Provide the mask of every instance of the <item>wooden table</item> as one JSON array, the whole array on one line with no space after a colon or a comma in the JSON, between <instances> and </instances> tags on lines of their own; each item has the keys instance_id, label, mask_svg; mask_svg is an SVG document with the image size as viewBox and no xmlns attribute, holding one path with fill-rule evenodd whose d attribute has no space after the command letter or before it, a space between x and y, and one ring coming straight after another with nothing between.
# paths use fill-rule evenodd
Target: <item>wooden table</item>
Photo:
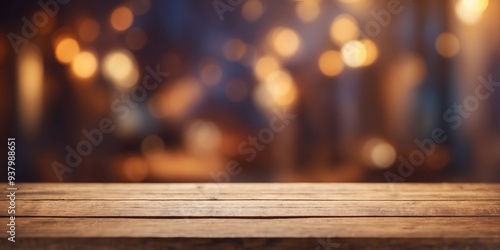
<instances>
[{"instance_id":1,"label":"wooden table","mask_svg":"<svg viewBox=\"0 0 500 250\"><path fill-rule=\"evenodd\" d=\"M418 249L422 248L443 247L454 249L500 249L500 184L365 184L343 183L315 184L311 183L233 184L17 184L16 199L16 243L6 241L7 207L5 188L1 200L0 211L2 230L1 249L108 249L211 249L302 249L321 250L367 247L384 249L393 248Z\"/></svg>"}]
</instances>

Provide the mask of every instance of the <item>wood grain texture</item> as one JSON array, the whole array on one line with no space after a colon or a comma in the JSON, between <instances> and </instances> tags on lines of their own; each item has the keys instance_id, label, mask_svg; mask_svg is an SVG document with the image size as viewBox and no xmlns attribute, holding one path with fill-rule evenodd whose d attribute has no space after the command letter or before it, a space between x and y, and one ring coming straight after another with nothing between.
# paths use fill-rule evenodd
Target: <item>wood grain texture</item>
<instances>
[{"instance_id":1,"label":"wood grain texture","mask_svg":"<svg viewBox=\"0 0 500 250\"><path fill-rule=\"evenodd\" d=\"M163 219L95 218L27 218L19 220L19 237L111 237L128 237L209 238L241 238L245 237L254 238L264 237L269 238L299 238L303 237L310 238L350 238L354 237L371 238L375 237L390 238L500 238L500 218L466 217L451 218L447 217L425 218L405 217L407 218L397 217L379 218L373 217L330 217L328 218L229 218L188 218L184 219L174 218Z\"/></svg>"},{"instance_id":2,"label":"wood grain texture","mask_svg":"<svg viewBox=\"0 0 500 250\"><path fill-rule=\"evenodd\" d=\"M77 183L73 184L33 183L17 185L16 198L16 243L11 244L4 238L0 240L1 249L165 249L353 249L361 248L382 249L443 249L500 249L500 184L409 184L306 183L184 184L99 184ZM0 209L0 224L8 224L7 209ZM7 208L7 200L1 199L0 206ZM7 193L4 188L2 197Z\"/></svg>"},{"instance_id":3,"label":"wood grain texture","mask_svg":"<svg viewBox=\"0 0 500 250\"><path fill-rule=\"evenodd\" d=\"M428 249L438 249L469 250L486 249L497 250L497 245L500 244L500 240L482 239L466 239L456 238L452 239L424 238L395 238L326 238L322 239L310 238L226 238L222 239L218 238L66 238L63 240L56 238L33 238L28 241L21 241L16 244L6 245L4 249L28 249L39 250L41 245L46 249L64 250L85 249L99 250L110 249L204 249L209 250L232 249L265 250L292 250L299 249L322 250L353 249L403 249L407 250Z\"/></svg>"},{"instance_id":4,"label":"wood grain texture","mask_svg":"<svg viewBox=\"0 0 500 250\"><path fill-rule=\"evenodd\" d=\"M500 216L500 201L298 201L294 200L288 201L283 200L277 201L266 200L257 202L248 200L240 201L236 200L210 201L175 201L143 200L137 201L127 200L123 201L115 200L100 200L94 201L86 200L56 201L58 200L44 201L21 203L16 212L17 216L60 217L85 217L91 215L97 217L234 217L315 217L342 216L375 216L379 217L402 216ZM7 215L7 210L0 212L3 215Z\"/></svg>"},{"instance_id":5,"label":"wood grain texture","mask_svg":"<svg viewBox=\"0 0 500 250\"><path fill-rule=\"evenodd\" d=\"M44 183L43 185L37 184L18 184L19 189L23 190L18 199L25 200L67 200L71 199L84 200L111 200L115 199L124 200L139 200L143 199L152 200L392 200L406 200L410 201L421 200L448 200L452 201L461 200L500 200L500 185L484 184L459 184L439 183L435 184L409 183L399 183L395 184L381 183L360 184L356 183L338 183L334 184L318 183L244 183L198 184L194 183L178 184L100 184L78 183Z\"/></svg>"}]
</instances>

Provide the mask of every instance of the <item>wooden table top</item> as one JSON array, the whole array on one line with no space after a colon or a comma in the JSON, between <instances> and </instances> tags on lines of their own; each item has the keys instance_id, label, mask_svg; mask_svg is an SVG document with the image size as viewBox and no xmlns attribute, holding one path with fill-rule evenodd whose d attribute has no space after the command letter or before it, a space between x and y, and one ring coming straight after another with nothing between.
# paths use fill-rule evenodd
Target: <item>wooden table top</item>
<instances>
[{"instance_id":1,"label":"wooden table top","mask_svg":"<svg viewBox=\"0 0 500 250\"><path fill-rule=\"evenodd\" d=\"M251 249L339 249L365 247L372 248L396 248L415 249L435 247L446 247L454 249L500 249L500 184L435 184L403 183L395 184L377 183L268 183L200 184L131 184L28 183L16 185L16 243L8 242L5 230L1 239L1 249L43 249L51 247L55 249L107 249L111 247L121 249ZM0 203L0 225L7 225L10 216L7 212L8 202L3 198ZM8 192L4 189L2 198Z\"/></svg>"}]
</instances>

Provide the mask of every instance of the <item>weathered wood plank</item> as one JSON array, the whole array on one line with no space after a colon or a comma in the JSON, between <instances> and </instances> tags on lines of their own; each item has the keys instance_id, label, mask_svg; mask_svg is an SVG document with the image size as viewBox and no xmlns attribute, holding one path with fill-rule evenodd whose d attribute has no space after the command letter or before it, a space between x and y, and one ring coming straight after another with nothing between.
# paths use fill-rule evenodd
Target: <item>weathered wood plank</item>
<instances>
[{"instance_id":1,"label":"weathered wood plank","mask_svg":"<svg viewBox=\"0 0 500 250\"><path fill-rule=\"evenodd\" d=\"M16 199L16 244L6 244L5 249L38 249L42 248L63 249L107 249L111 248L130 249L297 249L355 249L359 248L406 249L437 248L462 249L500 249L500 184L395 184L323 183L313 184L307 183L177 184L40 184L17 184ZM7 223L6 211L0 210L0 224ZM0 206L6 207L7 201L1 200Z\"/></svg>"},{"instance_id":2,"label":"weathered wood plank","mask_svg":"<svg viewBox=\"0 0 500 250\"><path fill-rule=\"evenodd\" d=\"M161 201L157 200L149 201L137 201L127 200L123 201L111 200L77 200L25 201L18 202L17 216L61 217L315 217L338 216L371 216L375 217L390 216L500 216L500 201L272 201L268 200L224 201ZM0 216L8 216L7 211L0 210Z\"/></svg>"},{"instance_id":3,"label":"weathered wood plank","mask_svg":"<svg viewBox=\"0 0 500 250\"><path fill-rule=\"evenodd\" d=\"M460 249L467 250L472 249L476 250L485 249L497 250L500 243L500 239L493 238L483 239L473 239L455 238L451 239L441 238L336 238L230 238L223 239L217 238L66 238L62 240L58 238L31 238L33 239L19 241L14 244L7 244L4 249L8 250L13 249L28 249L39 250L42 246L46 249L83 249L103 250L114 249L141 249L146 250L169 249L190 249L223 250L245 249L250 250L283 250L298 249L321 250L364 249L403 249L407 250L428 249Z\"/></svg>"},{"instance_id":4,"label":"weathered wood plank","mask_svg":"<svg viewBox=\"0 0 500 250\"><path fill-rule=\"evenodd\" d=\"M73 238L88 237L92 238L113 237L126 237L177 238L181 237L196 238L458 238L481 239L500 239L500 218L496 217L428 217L424 218L414 217L386 217L382 218L364 217L331 217L329 218L279 218L275 219L241 218L234 218L158 219L138 218L134 219L126 218L21 218L16 222L17 234L20 241L24 238ZM3 225L6 218L0 218Z\"/></svg>"},{"instance_id":5,"label":"weathered wood plank","mask_svg":"<svg viewBox=\"0 0 500 250\"><path fill-rule=\"evenodd\" d=\"M246 183L222 184L196 184L192 183L180 184L88 184L84 183L40 184L18 184L18 190L17 200L100 200L225 200L405 200L409 201L426 200L500 200L500 184L456 184L442 183L438 184L404 183L393 184L379 183L337 183L333 184L317 183L272 183L250 184Z\"/></svg>"}]
</instances>

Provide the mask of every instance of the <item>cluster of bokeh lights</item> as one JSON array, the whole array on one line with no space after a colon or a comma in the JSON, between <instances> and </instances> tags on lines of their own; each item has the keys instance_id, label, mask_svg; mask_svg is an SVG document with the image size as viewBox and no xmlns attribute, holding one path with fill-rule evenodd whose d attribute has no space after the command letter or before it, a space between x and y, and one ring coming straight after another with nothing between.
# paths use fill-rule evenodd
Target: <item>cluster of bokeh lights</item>
<instances>
[{"instance_id":1,"label":"cluster of bokeh lights","mask_svg":"<svg viewBox=\"0 0 500 250\"><path fill-rule=\"evenodd\" d=\"M228 62L239 63L250 68L255 84L248 84L242 78L225 78L225 67L215 55L203 57L194 66L193 73L184 75L172 80L171 84L154 95L149 102L149 111L155 118L167 118L180 123L186 114L205 94L204 89L224 83L224 93L230 101L239 103L250 97L261 109L268 110L278 107L291 107L298 100L300 92L293 71L287 66L300 56L310 39L290 25L280 23L267 28L259 44L246 43L244 38L231 37L222 43L218 51ZM148 0L139 0L127 5L120 5L111 10L106 23L100 23L91 17L78 18L74 27L62 27L54 32L52 38L53 53L56 60L67 68L74 81L78 83L90 83L100 75L120 91L126 91L138 83L140 76L138 63L133 51L139 51L148 45L148 35L142 28L134 24L135 17L147 14L151 4ZM381 53L375 39L364 36L356 17L357 12L337 14L330 20L324 32L328 39L321 51L308 56L314 58L314 64L309 66L328 79L334 79L346 71L356 71L376 63ZM28 48L19 55L19 76L21 97L28 124L35 124L40 112L39 101L43 77L43 59L36 49ZM426 67L420 55L409 53L401 56L389 71L386 83L390 86L387 101L396 103L402 92L420 83L426 73ZM220 146L223 134L217 124L203 120L195 120L186 125L184 131L184 143L192 154L210 154ZM380 138L373 138L366 141L364 148L366 152L364 159L370 165L380 168L390 167L396 161L396 150L388 141ZM455 15L464 25L473 26L480 21L489 4L489 0L456 0L454 4ZM323 0L296 0L294 12L300 22L307 25L312 24L327 14L322 8ZM461 46L459 36L448 30L435 38L435 51L444 58L452 58L460 55ZM142 181L149 172L145 159L135 156L123 160L124 173L130 181ZM261 0L246 0L241 7L241 17L247 22L256 24L266 13L266 2ZM110 48L101 55L92 48L101 35L110 30L124 39L124 47ZM142 141L143 151L149 154L152 148L164 148L160 137L153 135ZM346 7L367 4L370 0L337 0ZM5 44L0 44L0 61L5 57ZM175 55L169 59L176 65L181 65L180 60Z\"/></svg>"}]
</instances>

